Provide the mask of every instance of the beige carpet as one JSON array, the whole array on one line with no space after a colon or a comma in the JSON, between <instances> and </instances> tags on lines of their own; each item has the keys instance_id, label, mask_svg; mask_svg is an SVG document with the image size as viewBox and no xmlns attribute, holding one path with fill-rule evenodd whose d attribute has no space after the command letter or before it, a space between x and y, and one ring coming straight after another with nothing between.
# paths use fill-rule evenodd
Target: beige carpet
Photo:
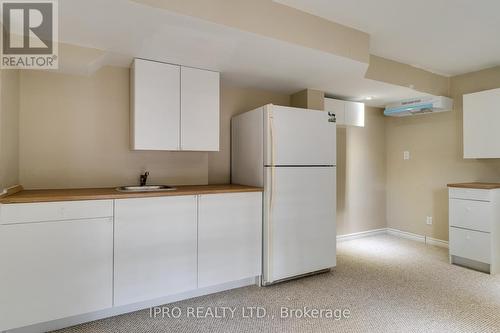
<instances>
[{"instance_id":1,"label":"beige carpet","mask_svg":"<svg viewBox=\"0 0 500 333\"><path fill-rule=\"evenodd\" d=\"M177 306L186 312L188 307L237 307L234 318L218 319L186 319L184 314L180 319L151 319L147 310L72 327L58 332L242 332L500 332L500 278L448 264L447 250L389 236L383 235L339 243L338 266L333 272L264 288L247 287L171 304L170 308ZM348 309L351 317L338 320L330 318L318 319L307 318L293 319L280 318L281 306L296 308L306 307L321 309ZM240 306L261 306L267 310L268 319L241 318Z\"/></svg>"}]
</instances>

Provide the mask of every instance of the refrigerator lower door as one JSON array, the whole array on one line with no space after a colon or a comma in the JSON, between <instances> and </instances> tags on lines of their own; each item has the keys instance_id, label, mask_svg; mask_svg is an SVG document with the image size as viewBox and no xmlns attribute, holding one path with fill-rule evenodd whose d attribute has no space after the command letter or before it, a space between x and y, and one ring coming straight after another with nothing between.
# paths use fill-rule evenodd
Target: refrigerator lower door
<instances>
[{"instance_id":1,"label":"refrigerator lower door","mask_svg":"<svg viewBox=\"0 0 500 333\"><path fill-rule=\"evenodd\" d=\"M336 167L266 167L264 211L263 274L263 285L282 280L336 266Z\"/></svg>"}]
</instances>

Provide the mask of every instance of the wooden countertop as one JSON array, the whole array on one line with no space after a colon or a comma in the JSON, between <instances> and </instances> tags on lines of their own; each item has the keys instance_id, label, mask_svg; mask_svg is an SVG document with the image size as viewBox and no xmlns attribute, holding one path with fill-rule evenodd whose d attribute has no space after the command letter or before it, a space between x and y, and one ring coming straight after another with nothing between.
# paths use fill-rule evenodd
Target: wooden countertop
<instances>
[{"instance_id":1,"label":"wooden countertop","mask_svg":"<svg viewBox=\"0 0 500 333\"><path fill-rule=\"evenodd\" d=\"M493 183L475 182L472 182L468 183L463 183L449 184L446 186L451 187L460 188L481 189L499 189L500 187L500 183Z\"/></svg>"},{"instance_id":2,"label":"wooden countertop","mask_svg":"<svg viewBox=\"0 0 500 333\"><path fill-rule=\"evenodd\" d=\"M209 194L248 192L262 192L264 188L232 184L225 185L195 185L175 186L177 190L156 192L132 192L126 193L117 191L115 188L99 188L77 189L55 189L33 190L25 190L0 198L0 203L8 204L9 203L28 203L43 202L66 201L89 200L117 199L130 198L173 196Z\"/></svg>"}]
</instances>

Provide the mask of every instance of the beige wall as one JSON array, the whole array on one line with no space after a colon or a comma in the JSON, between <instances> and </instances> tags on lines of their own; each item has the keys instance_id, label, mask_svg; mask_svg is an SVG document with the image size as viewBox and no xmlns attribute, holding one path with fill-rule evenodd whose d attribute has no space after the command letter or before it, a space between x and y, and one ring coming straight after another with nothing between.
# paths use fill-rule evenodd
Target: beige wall
<instances>
[{"instance_id":1,"label":"beige wall","mask_svg":"<svg viewBox=\"0 0 500 333\"><path fill-rule=\"evenodd\" d=\"M448 240L448 200L446 184L452 182L483 181L500 181L500 159L484 160L463 160L462 101L463 94L500 87L500 67L495 68L454 77L450 81L450 91L456 105L452 112L414 117L394 118L386 117L387 169L387 225L391 227L444 240ZM403 150L409 150L412 158L408 161L403 161ZM426 216L434 216L433 226L428 226L425 222Z\"/></svg>"},{"instance_id":2,"label":"beige wall","mask_svg":"<svg viewBox=\"0 0 500 333\"><path fill-rule=\"evenodd\" d=\"M208 180L210 184L230 183L230 121L231 117L240 113L251 110L258 107L269 103L287 106L290 104L290 98L288 95L280 94L262 90L235 87L222 84L221 91L221 122L220 152L208 152Z\"/></svg>"},{"instance_id":3,"label":"beige wall","mask_svg":"<svg viewBox=\"0 0 500 333\"><path fill-rule=\"evenodd\" d=\"M324 104L325 92L311 89L306 89L295 93L290 96L290 102L291 106L299 108L303 108L319 110L324 110Z\"/></svg>"},{"instance_id":4,"label":"beige wall","mask_svg":"<svg viewBox=\"0 0 500 333\"><path fill-rule=\"evenodd\" d=\"M102 187L137 183L140 171L149 170L151 183L184 184L203 184L208 182L208 154L199 152L177 152L131 151L129 147L129 70L124 68L106 67L89 77L52 73L41 71L21 71L20 82L21 91L20 118L20 182L27 188Z\"/></svg>"},{"instance_id":5,"label":"beige wall","mask_svg":"<svg viewBox=\"0 0 500 333\"><path fill-rule=\"evenodd\" d=\"M5 188L18 184L19 180L19 154L18 156L19 148L19 74L17 70L1 70L0 73L0 193Z\"/></svg>"},{"instance_id":6,"label":"beige wall","mask_svg":"<svg viewBox=\"0 0 500 333\"><path fill-rule=\"evenodd\" d=\"M337 234L341 235L386 227L386 206L385 185L386 181L385 136L385 120L381 109L366 107L365 112L365 128L351 127L337 129Z\"/></svg>"}]
</instances>

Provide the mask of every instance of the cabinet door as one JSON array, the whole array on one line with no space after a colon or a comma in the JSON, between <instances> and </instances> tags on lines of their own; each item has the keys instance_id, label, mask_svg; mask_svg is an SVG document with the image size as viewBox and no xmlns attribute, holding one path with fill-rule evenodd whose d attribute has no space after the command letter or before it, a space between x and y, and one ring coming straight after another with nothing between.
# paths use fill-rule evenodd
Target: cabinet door
<instances>
[{"instance_id":1,"label":"cabinet door","mask_svg":"<svg viewBox=\"0 0 500 333\"><path fill-rule=\"evenodd\" d=\"M131 72L131 121L132 149L139 150L180 150L179 143L180 134L179 130L180 122L180 66L139 59L135 59Z\"/></svg>"},{"instance_id":2,"label":"cabinet door","mask_svg":"<svg viewBox=\"0 0 500 333\"><path fill-rule=\"evenodd\" d=\"M182 67L181 70L181 150L208 151L218 151L219 149L219 89L219 73L211 71Z\"/></svg>"},{"instance_id":3,"label":"cabinet door","mask_svg":"<svg viewBox=\"0 0 500 333\"><path fill-rule=\"evenodd\" d=\"M341 125L345 125L346 120L345 117L345 101L329 98L325 98L324 103L325 112L326 111L335 113L336 117L336 123L338 126Z\"/></svg>"},{"instance_id":4,"label":"cabinet door","mask_svg":"<svg viewBox=\"0 0 500 333\"><path fill-rule=\"evenodd\" d=\"M345 115L345 123L346 125L351 126L364 127L364 111L365 113L364 103L356 102L346 102Z\"/></svg>"},{"instance_id":5,"label":"cabinet door","mask_svg":"<svg viewBox=\"0 0 500 333\"><path fill-rule=\"evenodd\" d=\"M500 158L500 131L498 131L498 124L500 121L500 112L499 108L500 102L500 89L496 89L463 95L463 134L464 158Z\"/></svg>"},{"instance_id":6,"label":"cabinet door","mask_svg":"<svg viewBox=\"0 0 500 333\"><path fill-rule=\"evenodd\" d=\"M0 225L0 331L110 308L112 304L113 228L112 218L101 218L99 219L88 219L4 225Z\"/></svg>"},{"instance_id":7,"label":"cabinet door","mask_svg":"<svg viewBox=\"0 0 500 333\"><path fill-rule=\"evenodd\" d=\"M199 199L199 234L198 253L199 257L198 280L199 287L204 287L261 275L261 244L262 222L262 193L253 193L218 194L210 195L201 195Z\"/></svg>"},{"instance_id":8,"label":"cabinet door","mask_svg":"<svg viewBox=\"0 0 500 333\"><path fill-rule=\"evenodd\" d=\"M115 200L115 267L114 294L115 306L130 304L153 299L195 289L197 285L197 219L196 196L174 196L168 197L128 199Z\"/></svg>"}]
</instances>

